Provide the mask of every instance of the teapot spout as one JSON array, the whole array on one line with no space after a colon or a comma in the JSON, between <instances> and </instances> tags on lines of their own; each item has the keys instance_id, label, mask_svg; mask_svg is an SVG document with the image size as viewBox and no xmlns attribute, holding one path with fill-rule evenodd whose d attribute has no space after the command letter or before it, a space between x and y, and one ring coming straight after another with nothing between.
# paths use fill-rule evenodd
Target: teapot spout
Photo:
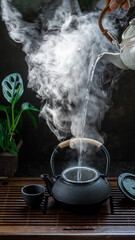
<instances>
[{"instance_id":1,"label":"teapot spout","mask_svg":"<svg viewBox=\"0 0 135 240\"><path fill-rule=\"evenodd\" d=\"M120 57L120 53L112 53L106 52L101 54L100 53L99 58L107 60L112 63L119 68L124 70L128 70L129 69L125 66Z\"/></svg>"},{"instance_id":2,"label":"teapot spout","mask_svg":"<svg viewBox=\"0 0 135 240\"><path fill-rule=\"evenodd\" d=\"M52 191L52 187L53 187L55 181L47 174L43 174L40 176L44 181L45 183L49 194L51 195Z\"/></svg>"}]
</instances>

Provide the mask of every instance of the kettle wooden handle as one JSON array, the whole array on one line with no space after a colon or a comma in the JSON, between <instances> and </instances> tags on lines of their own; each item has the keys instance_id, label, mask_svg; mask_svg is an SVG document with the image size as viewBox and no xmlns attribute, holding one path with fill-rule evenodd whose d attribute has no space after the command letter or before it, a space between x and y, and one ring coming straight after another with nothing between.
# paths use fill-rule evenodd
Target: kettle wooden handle
<instances>
[{"instance_id":1,"label":"kettle wooden handle","mask_svg":"<svg viewBox=\"0 0 135 240\"><path fill-rule=\"evenodd\" d=\"M81 141L82 141L89 144L99 147L103 144L95 140L86 138L80 139L82 138L73 138L75 139L71 139L63 142L59 144L59 147L62 148L69 146L75 143L78 144L76 143L81 143Z\"/></svg>"},{"instance_id":2,"label":"kettle wooden handle","mask_svg":"<svg viewBox=\"0 0 135 240\"><path fill-rule=\"evenodd\" d=\"M70 146L71 143L80 143L80 141L82 141L89 144L93 145L99 148L100 146L103 151L105 155L106 159L106 165L105 174L101 174L104 176L107 176L110 163L110 156L108 151L103 144L97 141L92 139L82 138L83 139L79 138L73 138L75 139L71 139L63 142L58 145L54 150L51 156L50 160L50 164L53 175L53 176L57 177L56 176L54 168L54 158L56 153L58 153L58 150Z\"/></svg>"},{"instance_id":3,"label":"kettle wooden handle","mask_svg":"<svg viewBox=\"0 0 135 240\"><path fill-rule=\"evenodd\" d=\"M114 41L115 39L118 44L119 44L119 42L117 38L107 29L104 29L103 25L102 24L102 20L104 15L107 11L109 9L109 5L110 1L109 1L108 5L102 10L99 16L98 23L100 29L103 35L114 45L115 44ZM124 2L125 0L122 1Z\"/></svg>"}]
</instances>

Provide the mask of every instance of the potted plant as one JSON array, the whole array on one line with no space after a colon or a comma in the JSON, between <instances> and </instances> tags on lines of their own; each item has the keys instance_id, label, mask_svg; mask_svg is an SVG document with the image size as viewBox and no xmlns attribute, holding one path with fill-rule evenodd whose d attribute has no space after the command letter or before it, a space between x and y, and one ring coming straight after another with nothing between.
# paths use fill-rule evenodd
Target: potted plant
<instances>
[{"instance_id":1,"label":"potted plant","mask_svg":"<svg viewBox=\"0 0 135 240\"><path fill-rule=\"evenodd\" d=\"M27 102L23 103L20 107L18 111L18 108L14 106L18 101L24 92L23 81L19 73L14 73L9 75L2 81L2 92L5 98L10 104L9 106L0 105L0 159L0 177L10 177L14 176L18 166L18 152L22 142L20 135L19 129L18 127L22 117L23 112L25 111L29 113L29 114L32 118L34 124L36 124L36 120L33 114L28 111L35 111L39 112L39 110L34 106L31 103Z\"/></svg>"}]
</instances>

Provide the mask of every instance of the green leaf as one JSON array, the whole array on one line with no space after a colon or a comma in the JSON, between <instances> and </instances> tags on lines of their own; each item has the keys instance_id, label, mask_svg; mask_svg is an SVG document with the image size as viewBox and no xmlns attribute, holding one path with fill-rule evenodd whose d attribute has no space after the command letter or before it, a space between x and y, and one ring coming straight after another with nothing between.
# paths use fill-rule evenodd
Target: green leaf
<instances>
[{"instance_id":1,"label":"green leaf","mask_svg":"<svg viewBox=\"0 0 135 240\"><path fill-rule=\"evenodd\" d=\"M31 112L27 110L26 112L30 118L35 129L37 129L38 126L36 118Z\"/></svg>"},{"instance_id":2,"label":"green leaf","mask_svg":"<svg viewBox=\"0 0 135 240\"><path fill-rule=\"evenodd\" d=\"M11 139L7 139L8 146L7 147L7 151L11 153L16 156L18 155L18 151L17 146L13 139L9 140Z\"/></svg>"},{"instance_id":3,"label":"green leaf","mask_svg":"<svg viewBox=\"0 0 135 240\"><path fill-rule=\"evenodd\" d=\"M23 82L21 77L19 73L15 73L8 75L2 82L2 90L3 94L7 101L11 103L11 105L14 101L14 104L17 102L23 93L24 89L23 86Z\"/></svg>"},{"instance_id":4,"label":"green leaf","mask_svg":"<svg viewBox=\"0 0 135 240\"><path fill-rule=\"evenodd\" d=\"M7 121L8 130L10 133L10 119L7 111L7 107L6 107L2 105L0 105L0 111L4 111L6 113Z\"/></svg>"},{"instance_id":5,"label":"green leaf","mask_svg":"<svg viewBox=\"0 0 135 240\"><path fill-rule=\"evenodd\" d=\"M6 135L8 131L8 124L6 119L0 118L0 123L2 126L5 132ZM1 136L0 135L0 137L1 137Z\"/></svg>"},{"instance_id":6,"label":"green leaf","mask_svg":"<svg viewBox=\"0 0 135 240\"><path fill-rule=\"evenodd\" d=\"M0 123L3 127L5 129L7 125L7 120L2 118L0 118Z\"/></svg>"},{"instance_id":7,"label":"green leaf","mask_svg":"<svg viewBox=\"0 0 135 240\"><path fill-rule=\"evenodd\" d=\"M1 123L0 124L0 146L4 152L6 150L5 147L5 132L3 127Z\"/></svg>"},{"instance_id":8,"label":"green leaf","mask_svg":"<svg viewBox=\"0 0 135 240\"><path fill-rule=\"evenodd\" d=\"M39 109L38 109L30 103L26 102L21 105L21 110L18 115L17 115L15 119L14 129L14 131L17 126L23 112L24 111L32 110L35 111L39 112Z\"/></svg>"},{"instance_id":9,"label":"green leaf","mask_svg":"<svg viewBox=\"0 0 135 240\"><path fill-rule=\"evenodd\" d=\"M26 102L21 105L21 109L24 111L29 110L31 110L39 112L39 109L38 109L30 103L28 102Z\"/></svg>"},{"instance_id":10,"label":"green leaf","mask_svg":"<svg viewBox=\"0 0 135 240\"><path fill-rule=\"evenodd\" d=\"M6 134L4 129L2 125L1 124L0 122L0 148L1 148L3 152L9 152L16 156L18 155L18 151L17 146L13 139L10 140Z\"/></svg>"},{"instance_id":11,"label":"green leaf","mask_svg":"<svg viewBox=\"0 0 135 240\"><path fill-rule=\"evenodd\" d=\"M0 106L0 111L5 111L6 113L7 110L5 106L1 105Z\"/></svg>"},{"instance_id":12,"label":"green leaf","mask_svg":"<svg viewBox=\"0 0 135 240\"><path fill-rule=\"evenodd\" d=\"M0 111L5 111L7 114L8 112L9 118L12 114L12 110L11 106L6 106L0 105ZM14 109L15 116L16 115L20 112L16 109Z\"/></svg>"}]
</instances>

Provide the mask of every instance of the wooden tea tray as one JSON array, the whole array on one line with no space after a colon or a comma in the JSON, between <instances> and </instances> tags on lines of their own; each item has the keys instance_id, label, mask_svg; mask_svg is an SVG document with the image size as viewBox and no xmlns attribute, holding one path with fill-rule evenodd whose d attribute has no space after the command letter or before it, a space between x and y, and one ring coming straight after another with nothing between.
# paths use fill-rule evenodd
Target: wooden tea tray
<instances>
[{"instance_id":1,"label":"wooden tea tray","mask_svg":"<svg viewBox=\"0 0 135 240\"><path fill-rule=\"evenodd\" d=\"M135 239L135 202L129 201L118 188L116 178L108 178L111 188L111 195L107 202L98 210L92 213L88 211L87 213L81 214L78 212L74 213L70 211L61 208L57 206L54 202L52 198L49 198L47 214L43 214L43 203L39 210L32 210L28 209L23 199L21 192L21 187L25 185L32 184L38 184L45 185L41 178L9 178L6 180L0 180L0 240L32 240L52 240L84 240L82 239L96 240L94 239L103 240L107 239L114 240L122 240Z\"/></svg>"}]
</instances>

